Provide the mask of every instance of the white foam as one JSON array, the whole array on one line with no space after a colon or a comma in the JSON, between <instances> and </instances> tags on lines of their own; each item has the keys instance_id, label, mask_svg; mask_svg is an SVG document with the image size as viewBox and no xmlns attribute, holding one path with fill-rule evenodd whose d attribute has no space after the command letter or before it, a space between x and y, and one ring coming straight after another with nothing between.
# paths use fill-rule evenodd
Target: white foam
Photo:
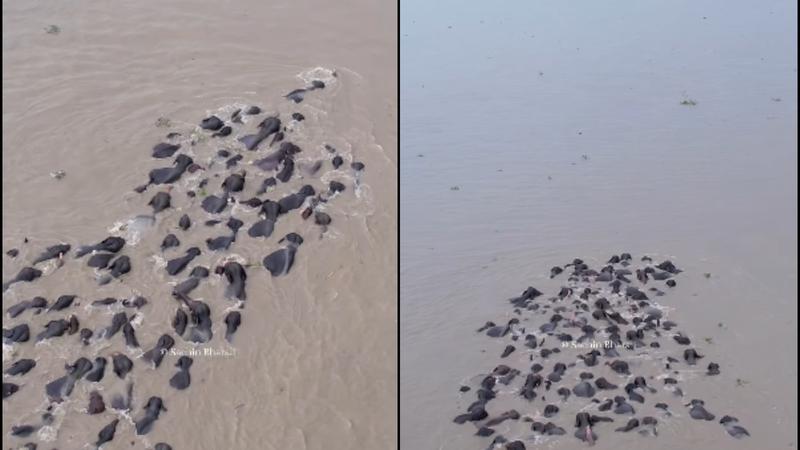
<instances>
[{"instance_id":1,"label":"white foam","mask_svg":"<svg viewBox=\"0 0 800 450\"><path fill-rule=\"evenodd\" d=\"M297 77L310 85L313 81L318 80L324 82L326 86L332 84L337 81L337 77L336 70L318 66L304 71L297 74ZM362 77L354 72L347 70L360 78Z\"/></svg>"},{"instance_id":2,"label":"white foam","mask_svg":"<svg viewBox=\"0 0 800 450\"><path fill-rule=\"evenodd\" d=\"M154 262L154 268L157 270L162 269L166 267L167 263L166 259L159 255L154 255L150 258L152 258Z\"/></svg>"},{"instance_id":3,"label":"white foam","mask_svg":"<svg viewBox=\"0 0 800 450\"><path fill-rule=\"evenodd\" d=\"M15 357L15 350L13 345L5 343L2 344L3 352L3 362L5 362L9 361Z\"/></svg>"}]
</instances>

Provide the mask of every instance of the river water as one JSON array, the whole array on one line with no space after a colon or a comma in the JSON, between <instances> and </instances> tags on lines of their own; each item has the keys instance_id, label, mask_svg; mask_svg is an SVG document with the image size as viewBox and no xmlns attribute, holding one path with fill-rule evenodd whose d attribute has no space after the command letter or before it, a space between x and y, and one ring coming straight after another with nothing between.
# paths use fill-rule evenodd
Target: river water
<instances>
[{"instance_id":1,"label":"river water","mask_svg":"<svg viewBox=\"0 0 800 450\"><path fill-rule=\"evenodd\" d=\"M8 280L47 246L62 242L73 245L96 243L131 217L149 213L153 188L140 196L131 189L147 180L148 170L169 164L150 158L150 149L172 131L181 132L182 152L195 140L190 152L205 167L219 148L240 149L234 137L252 131L264 115L249 118L229 139L199 139L198 122L212 113L226 119L235 108L254 105L292 125L291 139L303 149L297 166L321 158L326 162L317 176L298 175L266 197L275 200L307 183L319 190L331 180L343 181L347 189L324 208L333 220L325 232L296 213L277 225L273 236L265 241L252 240L243 230L230 252L248 264L247 299L241 326L231 345L225 342L223 317L232 305L221 297L224 281L213 274L191 295L211 305L214 339L198 348L177 338L177 351L212 351L211 356L194 356L191 388L179 392L168 385L177 356L167 357L159 370L146 369L120 338L82 348L76 335L53 339L51 343L4 346L4 368L20 357L37 359L37 366L25 376L3 378L21 385L20 391L3 402L3 434L10 446L32 441L51 448L78 449L96 440L98 431L116 416L111 412L90 416L83 413L91 388L110 396L120 383L108 368L104 386L78 385L70 399L57 408L55 425L24 439L9 436L11 426L37 422L46 405L43 385L64 374L64 364L125 351L134 361L134 420L149 396L162 396L166 409L150 434L136 437L132 425L123 419L109 448L150 448L159 441L178 449L307 449L395 448L397 436L397 245L397 34L395 5L365 0L333 3L308 1L84 2L77 4L52 1L3 1L3 251L19 248L19 257L3 256L3 281ZM4 318L4 327L28 322L35 336L48 321L75 313L84 328L106 327L114 310L88 308L90 302L106 297L127 298L140 293L150 302L137 313L136 333L144 351L167 331L177 303L169 296L172 285L184 276L169 278L163 271L164 260L179 256L192 244L204 252L194 263L213 269L223 257L207 251L203 240L223 233L202 223L210 218L183 194L186 183L173 189L173 208L157 215L156 223L123 251L132 259L133 271L120 281L99 287L91 270L68 254L61 269L45 262L43 279L13 287L3 295L3 308L38 295L51 302L64 293L79 295L71 310ZM299 232L305 239L289 275L272 278L259 262L268 253L282 246L277 241L289 232ZM248 172L242 200L252 197L263 177L248 162L267 150L245 155L240 167ZM282 96L325 75L328 85L295 105ZM324 143L335 147L346 163L338 172L331 169ZM177 233L182 248L161 253L159 245L167 232ZM186 233L175 228L181 214L188 213L194 224ZM255 215L238 206L231 210L250 225ZM367 168L358 175L350 168L350 161L362 161ZM222 179L210 178L208 191L217 191ZM289 116L298 111L307 119L293 123ZM61 180L50 175L63 170Z\"/></svg>"},{"instance_id":2,"label":"river water","mask_svg":"<svg viewBox=\"0 0 800 450\"><path fill-rule=\"evenodd\" d=\"M719 414L735 414L751 433L751 440L735 441L717 424L698 423L684 416L661 426L661 437L647 441L648 448L796 448L797 228L797 11L794 2L544 2L464 3L408 0L401 4L401 447L409 449L484 449L492 439L474 437L475 428L451 422L475 398L460 395L458 386L495 366L502 349L474 331L485 322L508 320L508 300L532 285L551 295L559 285L548 279L550 268L580 257L596 265L621 252L671 259L684 270L677 289L665 298L683 329L714 344L706 346L723 368L721 376L698 381L687 394L718 406ZM604 433L597 448L617 448L642 442L623 433ZM546 445L574 449L573 424L561 417L570 436Z\"/></svg>"}]
</instances>

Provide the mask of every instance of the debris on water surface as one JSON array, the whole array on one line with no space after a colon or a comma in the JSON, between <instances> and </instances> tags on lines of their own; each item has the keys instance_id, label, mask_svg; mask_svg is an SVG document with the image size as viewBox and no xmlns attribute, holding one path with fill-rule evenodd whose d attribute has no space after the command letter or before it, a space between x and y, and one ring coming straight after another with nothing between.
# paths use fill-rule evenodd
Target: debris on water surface
<instances>
[{"instance_id":1,"label":"debris on water surface","mask_svg":"<svg viewBox=\"0 0 800 450\"><path fill-rule=\"evenodd\" d=\"M47 34L59 34L61 30L59 26L55 25L50 25L44 29Z\"/></svg>"},{"instance_id":2,"label":"debris on water surface","mask_svg":"<svg viewBox=\"0 0 800 450\"><path fill-rule=\"evenodd\" d=\"M693 106L697 105L697 101L691 99L682 100L680 104L686 106Z\"/></svg>"},{"instance_id":3,"label":"debris on water surface","mask_svg":"<svg viewBox=\"0 0 800 450\"><path fill-rule=\"evenodd\" d=\"M458 186L451 186L450 189L452 191L459 191L460 189L460 187Z\"/></svg>"},{"instance_id":4,"label":"debris on water surface","mask_svg":"<svg viewBox=\"0 0 800 450\"><path fill-rule=\"evenodd\" d=\"M155 122L155 126L161 128L163 128L170 127L172 124L170 119L165 117L159 117Z\"/></svg>"},{"instance_id":5,"label":"debris on water surface","mask_svg":"<svg viewBox=\"0 0 800 450\"><path fill-rule=\"evenodd\" d=\"M50 175L53 178L57 180L63 179L66 174L64 170L56 170L58 171L51 172Z\"/></svg>"}]
</instances>

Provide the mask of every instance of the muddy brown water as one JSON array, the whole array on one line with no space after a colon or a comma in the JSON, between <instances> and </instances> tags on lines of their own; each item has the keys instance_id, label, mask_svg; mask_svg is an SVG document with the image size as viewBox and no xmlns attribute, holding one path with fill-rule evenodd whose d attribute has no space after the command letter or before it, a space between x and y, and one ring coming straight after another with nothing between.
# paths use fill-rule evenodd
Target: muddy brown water
<instances>
[{"instance_id":1,"label":"muddy brown water","mask_svg":"<svg viewBox=\"0 0 800 450\"><path fill-rule=\"evenodd\" d=\"M458 386L494 369L505 344L474 332L486 321L507 321L512 313L507 301L531 285L552 296L561 284L548 279L550 267L582 257L595 266L621 252L671 259L684 270L677 289L662 299L675 319L721 367L720 376L687 382L686 398L705 398L713 413L736 415L753 436L740 442L728 436L718 423L701 423L684 416L660 424L658 439L601 431L595 448L796 448L797 304L797 114L796 5L789 2L675 2L669 3L511 2L498 9L493 5L408 0L401 7L401 430L402 449L487 449L492 439L475 437L475 427L451 422L475 399L474 391L461 395ZM509 438L522 438L528 448L577 448L572 415L555 421L570 434L535 446L530 429L497 428ZM515 406L521 414L542 412L543 401ZM512 403L489 403L490 413L499 413Z\"/></svg>"},{"instance_id":2,"label":"muddy brown water","mask_svg":"<svg viewBox=\"0 0 800 450\"><path fill-rule=\"evenodd\" d=\"M245 235L255 216L239 206L232 211L246 222L230 252L250 264L242 325L229 346L223 339L222 316L233 304L222 297L224 283L214 274L191 295L211 305L214 339L196 348L178 338L175 350L213 353L194 356L191 388L180 393L168 386L177 356L168 356L158 370L148 370L134 358L134 419L148 396L161 395L167 408L149 435L138 437L125 419L108 448L148 448L165 441L176 449L329 448L394 448L397 440L396 189L397 183L396 10L393 4L360 1L332 4L321 2L142 2L112 5L97 1L76 5L40 2L3 2L3 251L19 248L18 258L3 257L3 280L7 280L48 245L63 241L75 245L97 242L131 217L151 212L147 204L155 189L139 196L130 190L145 181L149 170L169 163L150 159L150 149L170 131L182 131L185 149L200 120L213 112L223 117L237 107L254 104L285 119L294 111L306 116L289 137L305 150L297 161L329 158L323 146L330 143L347 161L364 161L366 168L359 178L347 167L333 172L328 161L318 175L296 179L265 196L274 200L307 182L318 188L333 179L344 182L348 190L324 207L334 221L325 232L296 214L279 223L270 239L258 241ZM133 271L122 280L99 288L91 271L70 255L61 269L44 263L46 276L34 283L15 286L3 295L3 308L38 294L52 301L61 294L77 294L80 305L65 311L3 319L4 325L29 322L35 335L47 321L76 313L83 326L97 329L109 324L111 313L103 308L88 308L90 302L107 296L126 298L139 293L148 299L135 331L143 350L148 350L168 327L175 307L170 284L187 276L167 277L161 264L194 244L204 252L192 265L216 266L225 256L207 251L203 240L223 234L223 226L203 227L207 216L183 194L191 180L183 180L174 190L172 210L159 214L157 222L122 251L133 259ZM27 439L9 437L11 426L37 421L45 405L44 384L64 374L64 365L80 357L126 352L121 337L83 348L75 334L34 346L33 342L4 348L4 368L20 356L37 359L37 367L24 377L3 377L22 386L17 394L3 401L3 436L9 447L41 439L46 447L83 448L114 415L87 416L83 411L91 385L79 383L70 399L57 409L55 426ZM273 279L259 262L287 232L300 232L305 239L290 274ZM296 106L281 96L331 72L337 72L325 88ZM204 165L218 148L236 147L233 137L221 140L200 139L191 150ZM246 187L242 199L251 197L264 175L246 163L254 157L245 151ZM163 254L157 246L168 232L177 233L182 245ZM123 386L107 368L103 394L109 396ZM176 221L187 210L194 224L189 231L177 230ZM208 191L215 194L223 178L210 178ZM252 120L241 126L249 133L258 121ZM49 175L59 169L66 173L59 181ZM156 126L158 118L167 118L170 126Z\"/></svg>"}]
</instances>

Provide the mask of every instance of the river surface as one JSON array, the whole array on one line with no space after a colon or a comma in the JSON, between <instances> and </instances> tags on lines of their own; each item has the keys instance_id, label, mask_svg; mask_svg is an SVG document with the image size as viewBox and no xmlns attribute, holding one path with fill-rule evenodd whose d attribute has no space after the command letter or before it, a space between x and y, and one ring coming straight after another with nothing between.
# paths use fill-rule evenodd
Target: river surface
<instances>
[{"instance_id":1,"label":"river surface","mask_svg":"<svg viewBox=\"0 0 800 450\"><path fill-rule=\"evenodd\" d=\"M266 240L250 239L245 232L256 216L241 205L227 210L247 222L229 253L247 264L247 299L241 326L230 344L224 340L223 316L233 305L222 297L225 281L212 270L225 257L206 250L204 240L221 234L224 225L204 227L209 218L185 192L201 175L187 176L173 189L173 208L158 214L156 222L124 248L134 267L122 280L99 286L91 270L69 253L62 268L43 262L44 276L35 282L16 285L3 294L3 308L39 295L51 302L64 293L79 296L70 310L3 318L4 328L26 322L35 336L48 321L76 314L82 326L97 330L109 325L113 311L137 312L136 334L143 350L150 349L161 334L168 333L176 305L169 290L186 276L168 277L162 268L166 260L182 255L188 246L199 246L204 253L192 264L212 268L211 276L191 295L210 304L215 337L199 347L176 338L175 350L206 352L194 356L190 389L180 392L168 386L178 356L168 356L158 370L146 369L135 349L126 348L121 337L83 347L75 334L36 345L31 342L4 347L4 369L21 357L36 359L37 365L28 375L3 378L22 387L3 403L3 441L18 446L30 441L63 449L90 448L101 428L117 416L111 412L91 416L84 414L89 390L100 389L106 398L122 388L109 366L102 387L80 382L70 398L54 410L55 423L24 439L10 436L11 426L38 422L46 407L44 385L64 374L64 364L123 351L134 361L133 419L138 418L148 396L161 396L167 409L147 436L137 436L128 418L123 416L113 441L103 448L148 448L165 441L175 449L312 449L397 448L397 11L393 3L359 0L333 3L309 1L223 1L124 2L3 1L3 251L19 249L16 259L3 255L3 281L8 280L50 244L92 244L113 233L132 233L129 218L151 212L148 202L156 188L139 195L131 190L147 180L147 172L172 161L151 159L150 150L170 132L180 132L181 147L211 174L214 153L223 147L246 156L238 168L248 172L241 200L253 197L263 177L249 162L269 151L245 152L235 138L251 131L266 114L277 114L292 130L286 136L303 149L294 179L266 195L274 201L308 183L320 191L332 180L342 181L347 189L323 207L334 221L324 231L294 210ZM290 274L272 278L259 262L266 254L283 246L277 241L291 231L304 235ZM265 113L245 119L229 138L210 138L195 126L211 113L227 120L235 108L258 105ZM138 294L149 300L141 310L88 307L91 302L105 297L130 298ZM282 96L324 77L327 87L310 93L297 105ZM178 235L182 247L162 252L158 246L169 231ZM322 158L324 168L314 176L301 174L300 166ZM346 165L333 171L325 144L335 147ZM194 223L188 231L177 230L177 219L186 212ZM217 193L223 178L210 177L207 194ZM349 167L354 160L366 164L359 174ZM303 123L290 120L294 111L305 115Z\"/></svg>"},{"instance_id":2,"label":"river surface","mask_svg":"<svg viewBox=\"0 0 800 450\"><path fill-rule=\"evenodd\" d=\"M475 3L404 0L401 5L401 413L401 448L424 450L486 448L492 439L474 437L475 427L452 422L475 397L459 394L459 386L496 366L502 347L474 331L488 320L505 321L511 312L507 300L532 285L552 296L559 286L548 278L550 268L582 257L595 267L621 251L673 260L682 270L678 288L663 299L673 310L671 317L698 340L709 338L704 348L722 365L722 375L690 384L686 399L702 397L722 414L736 415L753 436L741 442L727 436L721 426L679 417L661 425L659 438L647 440L647 448L796 448L797 418L797 323L797 4L789 1L623 2L533 2ZM641 445L637 435L603 433L596 448ZM572 416L560 419L569 436L543 445L555 448L575 448Z\"/></svg>"}]
</instances>

